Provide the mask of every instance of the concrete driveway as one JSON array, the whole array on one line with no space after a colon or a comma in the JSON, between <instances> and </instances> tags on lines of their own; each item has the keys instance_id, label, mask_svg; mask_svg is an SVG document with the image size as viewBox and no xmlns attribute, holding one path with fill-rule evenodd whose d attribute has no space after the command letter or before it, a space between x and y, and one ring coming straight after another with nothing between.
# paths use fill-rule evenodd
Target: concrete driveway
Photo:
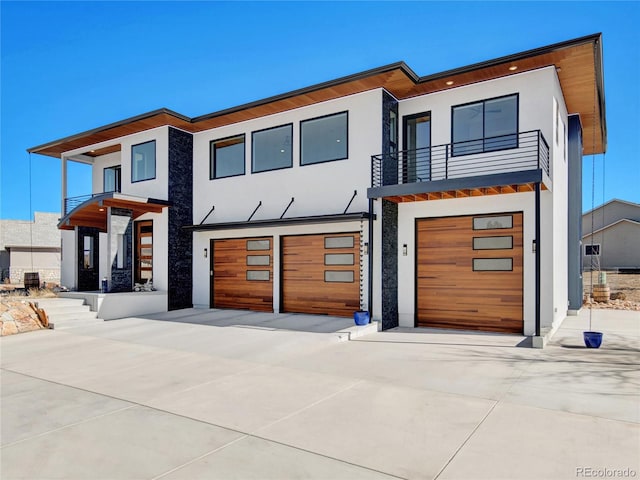
<instances>
[{"instance_id":1,"label":"concrete driveway","mask_svg":"<svg viewBox=\"0 0 640 480\"><path fill-rule=\"evenodd\" d=\"M245 312L185 310L148 318L134 318L84 325L75 322L59 329L5 337L0 340L2 372L1 479L275 479L306 478L525 479L623 478L640 476L640 316L637 312L593 311L593 326L606 334L601 350L583 349L581 334L588 324L589 312L567 319L546 350L520 348L523 337L404 329L375 333L345 342L340 321L323 317L252 314Z\"/></svg>"}]
</instances>

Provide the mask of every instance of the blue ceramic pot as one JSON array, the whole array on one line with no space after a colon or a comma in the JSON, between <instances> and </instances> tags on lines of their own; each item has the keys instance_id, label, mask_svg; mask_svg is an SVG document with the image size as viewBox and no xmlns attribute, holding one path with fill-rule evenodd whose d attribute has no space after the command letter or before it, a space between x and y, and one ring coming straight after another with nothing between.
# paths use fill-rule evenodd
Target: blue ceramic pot
<instances>
[{"instance_id":1,"label":"blue ceramic pot","mask_svg":"<svg viewBox=\"0 0 640 480\"><path fill-rule=\"evenodd\" d=\"M603 335L603 333L599 332L585 331L587 332L583 332L583 336L585 344L587 348L598 348L601 346Z\"/></svg>"},{"instance_id":2,"label":"blue ceramic pot","mask_svg":"<svg viewBox=\"0 0 640 480\"><path fill-rule=\"evenodd\" d=\"M369 324L369 312L367 311L358 311L354 312L354 321L356 325L365 325Z\"/></svg>"}]
</instances>

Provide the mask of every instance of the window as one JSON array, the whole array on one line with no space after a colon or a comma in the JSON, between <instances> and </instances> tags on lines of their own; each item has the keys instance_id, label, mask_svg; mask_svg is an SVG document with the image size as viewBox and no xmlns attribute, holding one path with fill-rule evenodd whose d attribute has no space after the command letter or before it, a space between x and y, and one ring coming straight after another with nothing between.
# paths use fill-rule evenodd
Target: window
<instances>
[{"instance_id":1,"label":"window","mask_svg":"<svg viewBox=\"0 0 640 480\"><path fill-rule=\"evenodd\" d=\"M513 236L494 236L492 237L473 237L473 250L485 250L508 249L513 249Z\"/></svg>"},{"instance_id":2,"label":"window","mask_svg":"<svg viewBox=\"0 0 640 480\"><path fill-rule=\"evenodd\" d=\"M354 248L354 236L342 236L340 237L325 237L324 241L324 245L325 249L340 248Z\"/></svg>"},{"instance_id":3,"label":"window","mask_svg":"<svg viewBox=\"0 0 640 480\"><path fill-rule=\"evenodd\" d=\"M237 136L231 137L210 142L210 179L244 175L245 171L245 134Z\"/></svg>"},{"instance_id":4,"label":"window","mask_svg":"<svg viewBox=\"0 0 640 480\"><path fill-rule=\"evenodd\" d=\"M258 131L252 133L252 172L254 173L292 167L292 132L293 128L292 124L289 124L269 129Z\"/></svg>"},{"instance_id":5,"label":"window","mask_svg":"<svg viewBox=\"0 0 640 480\"><path fill-rule=\"evenodd\" d=\"M153 278L153 223L149 220L135 222L136 240L135 263L134 282L139 283L145 283Z\"/></svg>"},{"instance_id":6,"label":"window","mask_svg":"<svg viewBox=\"0 0 640 480\"><path fill-rule=\"evenodd\" d=\"M103 192L121 192L121 166L119 165L117 166L108 167L104 169L103 182Z\"/></svg>"},{"instance_id":7,"label":"window","mask_svg":"<svg viewBox=\"0 0 640 480\"><path fill-rule=\"evenodd\" d=\"M473 271L513 271L513 258L473 258Z\"/></svg>"},{"instance_id":8,"label":"window","mask_svg":"<svg viewBox=\"0 0 640 480\"><path fill-rule=\"evenodd\" d=\"M591 245L585 245L585 256L599 256L600 254L600 244L595 244Z\"/></svg>"},{"instance_id":9,"label":"window","mask_svg":"<svg viewBox=\"0 0 640 480\"><path fill-rule=\"evenodd\" d=\"M514 148L518 147L518 94L486 100L452 107L452 129L453 155L465 155Z\"/></svg>"},{"instance_id":10,"label":"window","mask_svg":"<svg viewBox=\"0 0 640 480\"><path fill-rule=\"evenodd\" d=\"M329 161L346 159L348 156L348 112L344 112L328 116L302 121L300 125L301 131L301 165L307 165Z\"/></svg>"},{"instance_id":11,"label":"window","mask_svg":"<svg viewBox=\"0 0 640 480\"><path fill-rule=\"evenodd\" d=\"M502 215L500 216L476 217L473 218L473 230L480 230L503 229L508 229L513 228L513 215Z\"/></svg>"},{"instance_id":12,"label":"window","mask_svg":"<svg viewBox=\"0 0 640 480\"><path fill-rule=\"evenodd\" d=\"M154 179L156 174L156 142L155 140L132 146L132 155L131 178L132 182L144 181L145 180Z\"/></svg>"},{"instance_id":13,"label":"window","mask_svg":"<svg viewBox=\"0 0 640 480\"><path fill-rule=\"evenodd\" d=\"M94 268L94 238L91 236L83 236L83 267L86 271Z\"/></svg>"},{"instance_id":14,"label":"window","mask_svg":"<svg viewBox=\"0 0 640 480\"><path fill-rule=\"evenodd\" d=\"M403 145L405 152L402 165L403 176L403 183L412 183L418 181L426 181L431 180L431 116L430 112L426 112L403 117L404 128Z\"/></svg>"}]
</instances>

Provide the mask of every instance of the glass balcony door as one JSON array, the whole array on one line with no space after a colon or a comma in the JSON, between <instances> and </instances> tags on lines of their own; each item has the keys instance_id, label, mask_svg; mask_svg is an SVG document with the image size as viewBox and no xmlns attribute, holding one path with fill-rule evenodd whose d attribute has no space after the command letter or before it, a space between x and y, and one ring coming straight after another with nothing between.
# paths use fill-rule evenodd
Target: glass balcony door
<instances>
[{"instance_id":1,"label":"glass balcony door","mask_svg":"<svg viewBox=\"0 0 640 480\"><path fill-rule=\"evenodd\" d=\"M403 148L405 152L402 168L402 175L403 183L410 183L431 180L431 115L429 111L417 114L403 117Z\"/></svg>"}]
</instances>

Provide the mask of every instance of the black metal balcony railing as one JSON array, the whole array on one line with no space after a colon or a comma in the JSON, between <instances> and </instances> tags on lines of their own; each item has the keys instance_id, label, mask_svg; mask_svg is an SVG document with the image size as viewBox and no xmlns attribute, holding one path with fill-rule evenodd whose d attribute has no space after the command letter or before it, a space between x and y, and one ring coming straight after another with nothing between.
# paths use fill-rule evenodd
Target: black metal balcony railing
<instances>
[{"instance_id":1,"label":"black metal balcony railing","mask_svg":"<svg viewBox=\"0 0 640 480\"><path fill-rule=\"evenodd\" d=\"M521 133L443 145L372 156L372 187L442 180L541 169L549 176L549 147L540 130L535 130Z\"/></svg>"},{"instance_id":2,"label":"black metal balcony railing","mask_svg":"<svg viewBox=\"0 0 640 480\"><path fill-rule=\"evenodd\" d=\"M64 215L66 215L81 204L98 194L89 194L85 195L65 198L64 203Z\"/></svg>"}]
</instances>

